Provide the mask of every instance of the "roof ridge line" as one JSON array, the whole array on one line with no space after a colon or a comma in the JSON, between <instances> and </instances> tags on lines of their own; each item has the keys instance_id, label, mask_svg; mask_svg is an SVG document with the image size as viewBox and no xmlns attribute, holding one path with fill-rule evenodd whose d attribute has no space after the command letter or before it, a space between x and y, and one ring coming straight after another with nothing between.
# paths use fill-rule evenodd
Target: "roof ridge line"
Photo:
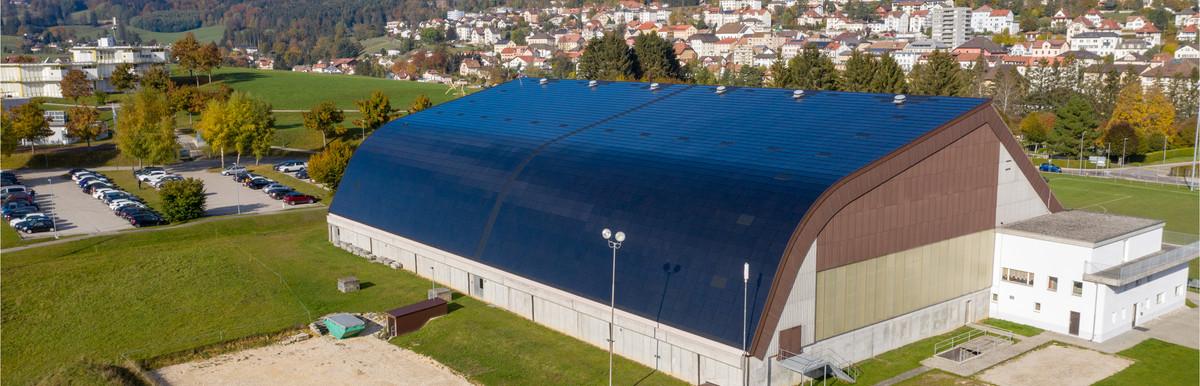
<instances>
[{"instance_id":1,"label":"roof ridge line","mask_svg":"<svg viewBox=\"0 0 1200 386\"><path fill-rule=\"evenodd\" d=\"M528 164L547 147L582 132L623 116L634 112L695 87L695 85L684 85L684 87L625 110L609 116L548 140L534 149L514 168L498 193L488 217L476 249L472 256L477 259L481 257L489 239L500 209L514 182Z\"/></svg>"}]
</instances>

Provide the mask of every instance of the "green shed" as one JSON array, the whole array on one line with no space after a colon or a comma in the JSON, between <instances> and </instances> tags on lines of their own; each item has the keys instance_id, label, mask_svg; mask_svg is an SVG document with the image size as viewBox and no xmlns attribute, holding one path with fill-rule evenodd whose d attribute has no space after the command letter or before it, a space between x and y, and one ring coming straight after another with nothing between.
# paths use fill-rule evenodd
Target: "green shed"
<instances>
[{"instance_id":1,"label":"green shed","mask_svg":"<svg viewBox=\"0 0 1200 386\"><path fill-rule=\"evenodd\" d=\"M343 339L354 336L365 328L364 322L356 316L345 313L330 315L324 319L324 323L332 336L339 339Z\"/></svg>"}]
</instances>

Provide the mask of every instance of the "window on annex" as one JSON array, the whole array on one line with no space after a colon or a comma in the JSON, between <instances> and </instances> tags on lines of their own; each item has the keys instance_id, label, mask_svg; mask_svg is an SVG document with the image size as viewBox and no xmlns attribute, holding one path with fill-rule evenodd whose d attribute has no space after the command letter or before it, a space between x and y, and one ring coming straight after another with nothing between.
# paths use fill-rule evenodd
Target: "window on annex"
<instances>
[{"instance_id":1,"label":"window on annex","mask_svg":"<svg viewBox=\"0 0 1200 386\"><path fill-rule=\"evenodd\" d=\"M1156 304L1161 304L1165 303L1165 293L1158 293L1156 299Z\"/></svg>"},{"instance_id":2,"label":"window on annex","mask_svg":"<svg viewBox=\"0 0 1200 386\"><path fill-rule=\"evenodd\" d=\"M1057 291L1057 287L1058 281L1057 277L1050 276L1048 277L1048 281L1047 290L1048 290L1052 292L1056 292Z\"/></svg>"},{"instance_id":3,"label":"window on annex","mask_svg":"<svg viewBox=\"0 0 1200 386\"><path fill-rule=\"evenodd\" d=\"M1185 286L1183 285L1177 285L1175 289L1175 296L1183 296L1185 292Z\"/></svg>"},{"instance_id":4,"label":"window on annex","mask_svg":"<svg viewBox=\"0 0 1200 386\"><path fill-rule=\"evenodd\" d=\"M1039 302L1035 302L1034 305L1034 312L1040 312L1041 310L1041 303Z\"/></svg>"},{"instance_id":5,"label":"window on annex","mask_svg":"<svg viewBox=\"0 0 1200 386\"><path fill-rule=\"evenodd\" d=\"M998 294L993 293L991 296L992 303L993 302L998 302L999 297Z\"/></svg>"},{"instance_id":6,"label":"window on annex","mask_svg":"<svg viewBox=\"0 0 1200 386\"><path fill-rule=\"evenodd\" d=\"M1072 291L1072 295L1075 296L1082 296L1083 290L1083 283L1078 281L1074 281L1073 284Z\"/></svg>"},{"instance_id":7,"label":"window on annex","mask_svg":"<svg viewBox=\"0 0 1200 386\"><path fill-rule=\"evenodd\" d=\"M1030 272L1007 268L1003 268L1002 275L1002 280L1023 285L1032 286L1034 282L1034 274Z\"/></svg>"}]
</instances>

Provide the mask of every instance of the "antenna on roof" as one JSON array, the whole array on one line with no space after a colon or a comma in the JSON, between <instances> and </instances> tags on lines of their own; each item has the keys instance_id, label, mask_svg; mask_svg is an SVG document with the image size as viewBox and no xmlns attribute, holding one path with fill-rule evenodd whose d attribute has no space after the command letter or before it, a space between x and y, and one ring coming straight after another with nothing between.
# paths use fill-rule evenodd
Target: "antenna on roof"
<instances>
[{"instance_id":1,"label":"antenna on roof","mask_svg":"<svg viewBox=\"0 0 1200 386\"><path fill-rule=\"evenodd\" d=\"M715 89L715 93L719 95L724 94L727 90L726 86L721 85L723 86L719 86Z\"/></svg>"},{"instance_id":2,"label":"antenna on roof","mask_svg":"<svg viewBox=\"0 0 1200 386\"><path fill-rule=\"evenodd\" d=\"M805 96L805 94L804 90L795 90L792 95L793 100L794 99L800 99Z\"/></svg>"},{"instance_id":3,"label":"antenna on roof","mask_svg":"<svg viewBox=\"0 0 1200 386\"><path fill-rule=\"evenodd\" d=\"M903 94L899 94L895 96L892 103L899 105L899 104L903 104L906 100L906 96Z\"/></svg>"},{"instance_id":4,"label":"antenna on roof","mask_svg":"<svg viewBox=\"0 0 1200 386\"><path fill-rule=\"evenodd\" d=\"M654 91L659 89L659 83L651 83L649 87L650 91Z\"/></svg>"}]
</instances>

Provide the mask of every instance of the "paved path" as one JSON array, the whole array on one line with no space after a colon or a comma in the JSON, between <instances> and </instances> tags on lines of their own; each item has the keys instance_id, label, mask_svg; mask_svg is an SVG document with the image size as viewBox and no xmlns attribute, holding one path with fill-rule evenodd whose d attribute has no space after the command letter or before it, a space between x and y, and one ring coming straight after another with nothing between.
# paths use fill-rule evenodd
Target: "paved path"
<instances>
[{"instance_id":1,"label":"paved path","mask_svg":"<svg viewBox=\"0 0 1200 386\"><path fill-rule=\"evenodd\" d=\"M1066 174L1081 175L1104 178L1115 178L1136 181L1180 185L1185 185L1187 181L1186 177L1169 176L1170 169L1176 166L1185 166L1191 164L1191 161L1141 166L1137 166L1114 168L1090 169L1062 168Z\"/></svg>"},{"instance_id":2,"label":"paved path","mask_svg":"<svg viewBox=\"0 0 1200 386\"><path fill-rule=\"evenodd\" d=\"M933 369L924 366L920 366L911 370L910 370L878 383L874 386L890 386L918 376Z\"/></svg>"},{"instance_id":3,"label":"paved path","mask_svg":"<svg viewBox=\"0 0 1200 386\"><path fill-rule=\"evenodd\" d=\"M1032 337L1023 337L1018 343L999 346L988 350L979 356L965 362L960 363L947 359L935 356L922 361L921 364L928 367L938 369L961 376L967 377L1040 346L1054 339L1045 332Z\"/></svg>"}]
</instances>

